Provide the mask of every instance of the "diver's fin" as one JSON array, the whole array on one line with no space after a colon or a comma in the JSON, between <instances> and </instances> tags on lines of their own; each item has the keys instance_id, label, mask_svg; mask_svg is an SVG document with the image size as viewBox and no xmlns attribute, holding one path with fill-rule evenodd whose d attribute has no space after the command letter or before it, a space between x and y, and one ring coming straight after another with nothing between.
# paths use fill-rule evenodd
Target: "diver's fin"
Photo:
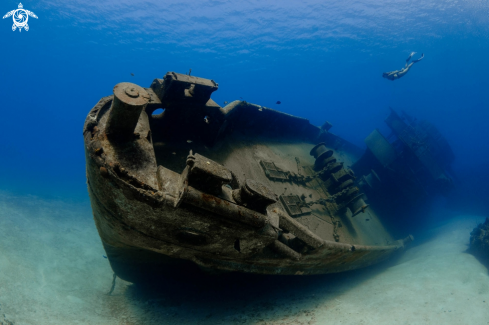
<instances>
[{"instance_id":1,"label":"diver's fin","mask_svg":"<svg viewBox=\"0 0 489 325\"><path fill-rule=\"evenodd\" d=\"M421 61L424 57L424 53L422 53L421 57L416 60L411 61L414 63Z\"/></svg>"}]
</instances>

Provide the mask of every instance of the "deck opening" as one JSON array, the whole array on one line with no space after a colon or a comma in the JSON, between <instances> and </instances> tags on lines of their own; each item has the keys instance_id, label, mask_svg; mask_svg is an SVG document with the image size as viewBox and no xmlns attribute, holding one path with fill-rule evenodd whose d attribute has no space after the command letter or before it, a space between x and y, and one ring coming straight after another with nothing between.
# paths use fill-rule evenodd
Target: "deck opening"
<instances>
[{"instance_id":1,"label":"deck opening","mask_svg":"<svg viewBox=\"0 0 489 325\"><path fill-rule=\"evenodd\" d=\"M240 239L236 239L235 243L234 244L234 249L239 252L241 252L240 243Z\"/></svg>"},{"instance_id":2,"label":"deck opening","mask_svg":"<svg viewBox=\"0 0 489 325\"><path fill-rule=\"evenodd\" d=\"M207 237L203 234L195 230L191 229L181 229L176 235L177 240L182 243L197 246L202 246L207 244L208 242Z\"/></svg>"},{"instance_id":3,"label":"deck opening","mask_svg":"<svg viewBox=\"0 0 489 325\"><path fill-rule=\"evenodd\" d=\"M151 115L153 119L154 118L158 118L162 117L165 110L162 108L158 108L154 110Z\"/></svg>"}]
</instances>

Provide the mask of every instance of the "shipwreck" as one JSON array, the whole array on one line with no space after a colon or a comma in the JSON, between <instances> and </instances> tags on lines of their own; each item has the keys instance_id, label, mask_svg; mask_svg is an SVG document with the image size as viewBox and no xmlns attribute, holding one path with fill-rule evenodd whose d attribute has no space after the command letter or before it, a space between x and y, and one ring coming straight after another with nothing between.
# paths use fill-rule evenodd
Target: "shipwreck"
<instances>
[{"instance_id":1,"label":"shipwreck","mask_svg":"<svg viewBox=\"0 0 489 325\"><path fill-rule=\"evenodd\" d=\"M399 144L390 144L377 130L367 138L367 153L331 132L328 121L321 127L312 126L308 120L244 101L234 101L222 107L211 99L211 94L219 88L215 81L169 71L162 79L155 79L148 89L131 83L121 83L114 86L113 95L101 99L90 111L84 125L84 138L88 189L95 222L112 268L117 276L129 282L191 268L222 271L235 271L265 274L301 275L340 272L365 267L384 260L403 249L413 238L407 234L397 241L384 224L384 218L370 202L365 194L381 197L386 193L414 200L429 187L445 191L450 187L451 181L430 151L418 143L411 143L407 134L413 127L407 124L393 111L389 121L408 150L398 151ZM412 175L407 175L413 188L395 187L396 172L402 174L409 149L412 157L408 169L428 183L414 184Z\"/></svg>"}]
</instances>

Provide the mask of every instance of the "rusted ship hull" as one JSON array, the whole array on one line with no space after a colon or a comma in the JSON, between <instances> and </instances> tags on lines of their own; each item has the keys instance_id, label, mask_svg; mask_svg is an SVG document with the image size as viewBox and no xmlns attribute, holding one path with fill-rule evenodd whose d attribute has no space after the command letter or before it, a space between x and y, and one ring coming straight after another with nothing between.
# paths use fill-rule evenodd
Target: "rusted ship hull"
<instances>
[{"instance_id":1,"label":"rusted ship hull","mask_svg":"<svg viewBox=\"0 0 489 325\"><path fill-rule=\"evenodd\" d=\"M349 167L360 157L362 151L344 140L328 132L328 124L320 128L311 125L308 121L264 107L240 101L221 107L210 99L210 94L218 88L214 81L169 72L164 79L156 79L149 89L127 83L119 84L114 88L114 95L102 99L90 112L85 123L84 132L88 186L95 222L114 272L123 279L134 282L151 274L165 274L174 268L198 266L212 270L237 271L264 274L284 274L293 275L333 273L364 267L384 260L404 247L413 237L394 241L372 208L365 203L365 197L356 185L356 179ZM158 115L152 113L161 107L165 111Z\"/></svg>"}]
</instances>

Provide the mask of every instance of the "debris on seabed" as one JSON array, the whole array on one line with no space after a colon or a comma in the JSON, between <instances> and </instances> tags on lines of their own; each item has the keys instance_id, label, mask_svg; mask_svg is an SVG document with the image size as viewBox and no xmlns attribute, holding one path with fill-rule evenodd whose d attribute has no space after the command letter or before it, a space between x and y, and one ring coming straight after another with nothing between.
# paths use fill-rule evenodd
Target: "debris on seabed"
<instances>
[{"instance_id":1,"label":"debris on seabed","mask_svg":"<svg viewBox=\"0 0 489 325\"><path fill-rule=\"evenodd\" d=\"M117 277L115 273L113 274L113 278L110 290L109 291L106 295L109 295L110 296L113 292L115 288L116 280Z\"/></svg>"}]
</instances>

